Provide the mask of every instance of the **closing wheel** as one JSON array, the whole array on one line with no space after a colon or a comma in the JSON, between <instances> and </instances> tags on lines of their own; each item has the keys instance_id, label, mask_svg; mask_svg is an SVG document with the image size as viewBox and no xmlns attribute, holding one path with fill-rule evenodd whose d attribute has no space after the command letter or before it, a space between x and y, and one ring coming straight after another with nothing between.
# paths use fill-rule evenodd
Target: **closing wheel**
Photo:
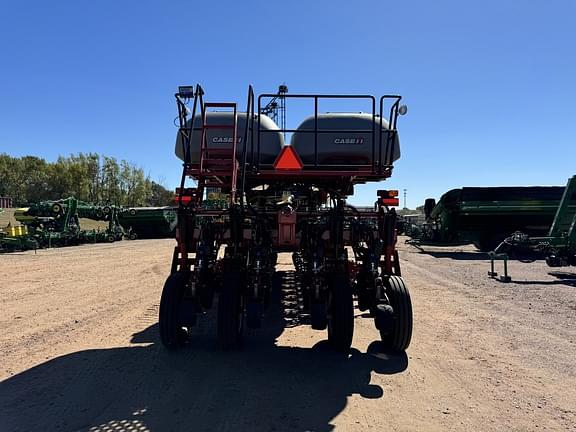
<instances>
[{"instance_id":1,"label":"closing wheel","mask_svg":"<svg viewBox=\"0 0 576 432\"><path fill-rule=\"evenodd\" d=\"M398 276L390 276L384 279L385 287L385 291L393 311L393 316L388 326L379 329L384 347L389 350L400 352L407 349L411 340L413 323L412 308L410 296L409 292L403 279Z\"/></svg>"},{"instance_id":2,"label":"closing wheel","mask_svg":"<svg viewBox=\"0 0 576 432\"><path fill-rule=\"evenodd\" d=\"M191 327L195 318L194 312L190 306L188 313L183 313L184 295L186 290L186 286L190 276L188 272L177 272L170 275L167 279L164 286L161 298L159 314L159 325L161 342L167 349L175 349L182 346L187 341L188 335L187 325L186 327L182 321L189 321L185 323ZM187 320L184 315L189 315Z\"/></svg>"},{"instance_id":3,"label":"closing wheel","mask_svg":"<svg viewBox=\"0 0 576 432\"><path fill-rule=\"evenodd\" d=\"M330 277L329 282L329 299L328 322L328 339L333 348L339 351L348 352L352 343L354 327L354 318L353 299L352 292L347 275L343 273L339 273Z\"/></svg>"},{"instance_id":4,"label":"closing wheel","mask_svg":"<svg viewBox=\"0 0 576 432\"><path fill-rule=\"evenodd\" d=\"M217 322L218 336L220 344L223 349L234 349L240 346L243 329L243 316L242 283L243 278L241 272L227 272L223 274L222 286L218 301L218 313Z\"/></svg>"}]
</instances>

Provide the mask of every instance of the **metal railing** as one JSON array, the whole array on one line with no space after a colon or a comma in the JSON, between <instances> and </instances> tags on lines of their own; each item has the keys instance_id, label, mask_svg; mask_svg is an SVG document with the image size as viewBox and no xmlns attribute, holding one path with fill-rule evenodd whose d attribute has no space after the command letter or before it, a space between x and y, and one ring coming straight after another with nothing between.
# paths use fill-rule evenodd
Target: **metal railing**
<instances>
[{"instance_id":1,"label":"metal railing","mask_svg":"<svg viewBox=\"0 0 576 432\"><path fill-rule=\"evenodd\" d=\"M380 174L383 170L392 168L397 140L397 125L401 96L397 95L384 95L379 98L379 108L377 113L376 99L373 95L357 94L283 94L283 98L313 100L314 104L314 127L309 129L293 129L289 128L269 129L262 129L261 112L265 105L263 101L277 97L275 93L266 93L258 95L257 115L255 115L255 96L251 84L248 89L246 115L241 162L241 190L244 191L247 172L259 172L261 167L261 143L265 133L314 134L314 163L305 165L305 169L346 167L355 169L370 167L371 174ZM329 133L369 133L371 138L371 160L369 164L331 164L319 163L318 152L318 136ZM371 107L372 124L370 129L318 129L319 101L328 99L340 99L368 101ZM180 93L175 94L178 106L179 132L181 138L185 169L182 176L181 185L182 190L187 169L192 164L191 157L191 146L194 133L203 128L194 126L194 119L199 108L203 119L205 115L205 111L203 99L204 91L200 85L196 85L193 92L188 92L185 97ZM194 99L191 113L186 104L193 98ZM391 103L388 111L387 105L387 101ZM248 138L250 138L250 147L248 150ZM388 124L386 128L384 122L385 118ZM387 116L383 115L387 110Z\"/></svg>"},{"instance_id":2,"label":"metal railing","mask_svg":"<svg viewBox=\"0 0 576 432\"><path fill-rule=\"evenodd\" d=\"M287 128L275 129L262 129L260 113L258 117L256 155L254 155L254 146L252 145L251 153L252 153L251 161L256 171L260 171L261 159L261 146L262 134L269 133L303 133L314 134L314 164L306 166L315 168L322 167L342 167L343 165L320 164L318 160L318 134L337 133L364 133L369 132L371 136L371 165L344 165L350 167L362 167L371 166L372 173L381 173L383 168L387 168L392 166L395 149L396 126L401 97L396 95L385 95L380 98L379 115L376 111L376 99L373 95L353 94L349 95L343 94L284 94L283 97L294 99L306 99L314 101L314 129L291 129ZM368 100L371 105L372 124L371 129L318 129L318 107L320 99L345 99ZM383 118L384 105L386 100L392 100L388 121L388 130L384 129ZM277 97L277 94L266 93L258 95L258 114L262 110L263 100ZM382 156L383 133L386 130L386 147L383 161ZM375 131L378 117L379 130ZM378 152L378 158L375 157Z\"/></svg>"}]
</instances>

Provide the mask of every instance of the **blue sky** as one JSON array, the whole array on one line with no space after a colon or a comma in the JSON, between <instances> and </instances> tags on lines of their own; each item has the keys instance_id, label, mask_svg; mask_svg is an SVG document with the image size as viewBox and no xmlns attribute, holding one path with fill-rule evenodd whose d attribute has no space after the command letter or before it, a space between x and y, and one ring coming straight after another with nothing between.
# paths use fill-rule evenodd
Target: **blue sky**
<instances>
[{"instance_id":1,"label":"blue sky","mask_svg":"<svg viewBox=\"0 0 576 432\"><path fill-rule=\"evenodd\" d=\"M15 155L33 154L52 160L61 154L93 151L126 159L145 168L152 177L174 187L182 169L173 152L175 106L173 94L178 85L200 82L207 92L206 100L245 102L247 84L253 84L257 92L272 92L284 81L292 92L402 94L410 112L398 123L403 155L386 187L408 190L408 207L413 207L452 188L464 186L564 184L576 171L576 4L573 0L508 2L500 1L465 2L459 1L350 2L330 1L204 1L133 1L57 1L1 2L0 20L0 151ZM375 191L384 184L360 187L353 203L372 203ZM288 112L289 119L299 120L305 113Z\"/></svg>"}]
</instances>

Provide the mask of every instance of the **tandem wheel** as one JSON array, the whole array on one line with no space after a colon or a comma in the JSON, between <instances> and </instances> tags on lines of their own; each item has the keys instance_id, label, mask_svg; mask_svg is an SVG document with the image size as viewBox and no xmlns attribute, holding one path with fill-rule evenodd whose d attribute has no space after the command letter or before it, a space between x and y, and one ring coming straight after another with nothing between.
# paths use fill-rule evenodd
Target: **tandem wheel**
<instances>
[{"instance_id":1,"label":"tandem wheel","mask_svg":"<svg viewBox=\"0 0 576 432\"><path fill-rule=\"evenodd\" d=\"M313 301L310 308L311 325L314 330L326 330L328 323L328 312L327 305L325 301Z\"/></svg>"},{"instance_id":2,"label":"tandem wheel","mask_svg":"<svg viewBox=\"0 0 576 432\"><path fill-rule=\"evenodd\" d=\"M172 274L167 278L162 292L159 315L159 322L160 338L163 345L169 349L175 349L181 347L187 342L188 338L189 327L194 325L196 317L192 305L185 301L185 297L187 285L190 278L190 272L177 272Z\"/></svg>"},{"instance_id":3,"label":"tandem wheel","mask_svg":"<svg viewBox=\"0 0 576 432\"><path fill-rule=\"evenodd\" d=\"M354 309L352 292L348 277L345 273L337 273L329 278L328 325L328 339L331 346L338 351L345 352L349 352L352 343L354 328Z\"/></svg>"},{"instance_id":4,"label":"tandem wheel","mask_svg":"<svg viewBox=\"0 0 576 432\"><path fill-rule=\"evenodd\" d=\"M389 303L393 310L393 318L387 328L379 328L380 333L383 345L385 349L396 352L400 352L406 350L410 343L412 334L413 322L412 308L410 294L402 277L396 276L389 276L384 279L385 290Z\"/></svg>"},{"instance_id":5,"label":"tandem wheel","mask_svg":"<svg viewBox=\"0 0 576 432\"><path fill-rule=\"evenodd\" d=\"M244 304L242 292L243 282L244 278L241 272L234 271L224 273L222 280L222 285L218 300L217 325L218 338L222 348L226 350L239 348L241 344L244 322Z\"/></svg>"}]
</instances>

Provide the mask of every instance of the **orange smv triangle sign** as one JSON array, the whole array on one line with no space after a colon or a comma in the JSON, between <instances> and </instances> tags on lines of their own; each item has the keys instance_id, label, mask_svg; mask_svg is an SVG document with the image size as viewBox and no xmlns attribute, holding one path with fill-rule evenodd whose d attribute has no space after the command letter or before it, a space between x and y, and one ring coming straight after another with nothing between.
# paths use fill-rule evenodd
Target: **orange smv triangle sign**
<instances>
[{"instance_id":1,"label":"orange smv triangle sign","mask_svg":"<svg viewBox=\"0 0 576 432\"><path fill-rule=\"evenodd\" d=\"M283 147L280 153L276 159L273 165L276 170L301 170L303 166L302 162L298 155L292 146L288 145Z\"/></svg>"}]
</instances>

